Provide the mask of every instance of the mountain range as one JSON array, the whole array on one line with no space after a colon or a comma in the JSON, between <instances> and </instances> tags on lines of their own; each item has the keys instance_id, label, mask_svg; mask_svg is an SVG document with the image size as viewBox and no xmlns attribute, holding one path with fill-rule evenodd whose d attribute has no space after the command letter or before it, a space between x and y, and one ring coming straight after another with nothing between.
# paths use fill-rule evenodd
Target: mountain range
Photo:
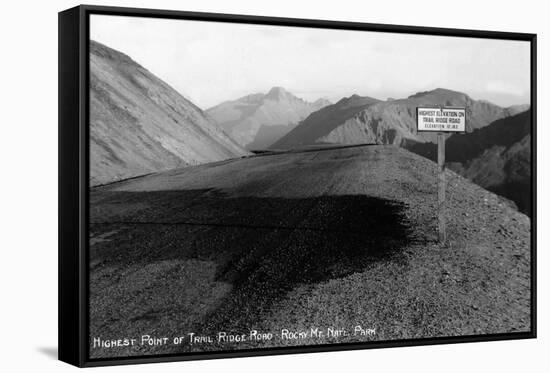
<instances>
[{"instance_id":1,"label":"mountain range","mask_svg":"<svg viewBox=\"0 0 550 373\"><path fill-rule=\"evenodd\" d=\"M164 82L131 59L130 57L95 41L90 41L90 182L92 186L116 181L136 176L183 166L215 161L242 156L249 153L245 150L220 129L212 118Z\"/></svg>"},{"instance_id":2,"label":"mountain range","mask_svg":"<svg viewBox=\"0 0 550 373\"><path fill-rule=\"evenodd\" d=\"M245 156L251 154L244 148L259 150L270 148L282 150L317 144L356 144L361 143L398 145L435 161L435 134L416 132L416 107L421 106L450 106L465 107L467 113L466 134L455 134L448 136L446 153L449 167L481 186L514 201L521 211L531 214L531 112L528 105L520 105L504 108L482 100L475 100L463 93L441 88L415 94L403 99L382 100L356 95L344 98L333 104L323 99L311 103L297 97L280 87L274 87L267 94L259 93L226 102L204 111L126 55L92 40L90 46L90 182L93 186L174 168Z\"/></svg>"},{"instance_id":3,"label":"mountain range","mask_svg":"<svg viewBox=\"0 0 550 373\"><path fill-rule=\"evenodd\" d=\"M355 95L345 98L310 115L291 131L272 145L272 150L283 150L318 144L388 144L400 146L435 161L437 152L436 135L431 133L417 133L416 128L416 108L420 106L449 106L466 108L466 134L447 135L446 160L450 168L481 186L513 201L521 212L531 215L531 119L529 105L518 105L504 108L483 100L475 100L463 93L446 89L439 88L431 91L420 92L403 99L382 101L374 98Z\"/></svg>"},{"instance_id":4,"label":"mountain range","mask_svg":"<svg viewBox=\"0 0 550 373\"><path fill-rule=\"evenodd\" d=\"M301 121L310 114L330 104L328 100L322 98L312 102L301 99L281 87L272 87L267 94L261 93L251 94L232 101L227 101L208 109L207 113L215 119L222 129L241 145L248 149L264 149L291 130Z\"/></svg>"},{"instance_id":5,"label":"mountain range","mask_svg":"<svg viewBox=\"0 0 550 373\"><path fill-rule=\"evenodd\" d=\"M421 106L442 106L465 107L467 118L466 128L468 132L486 126L496 120L509 116L522 110L522 106L507 108L503 108L486 101L473 99L463 93L441 88L430 91L420 92L403 99L395 99L383 101L369 97L364 97L353 95L310 115L295 128L270 147L274 149L286 149L318 143L354 144L363 143L401 145L409 141L418 142L435 142L435 134L416 133L416 107Z\"/></svg>"}]
</instances>

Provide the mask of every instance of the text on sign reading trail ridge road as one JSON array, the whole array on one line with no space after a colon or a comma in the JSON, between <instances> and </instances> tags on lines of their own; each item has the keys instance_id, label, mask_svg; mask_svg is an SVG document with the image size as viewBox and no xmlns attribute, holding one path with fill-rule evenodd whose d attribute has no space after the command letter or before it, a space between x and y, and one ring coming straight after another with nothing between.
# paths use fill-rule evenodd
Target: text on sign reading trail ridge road
<instances>
[{"instance_id":1,"label":"text on sign reading trail ridge road","mask_svg":"<svg viewBox=\"0 0 550 373\"><path fill-rule=\"evenodd\" d=\"M417 130L420 131L447 132L465 132L465 120L466 114L464 108L427 108L417 107Z\"/></svg>"}]
</instances>

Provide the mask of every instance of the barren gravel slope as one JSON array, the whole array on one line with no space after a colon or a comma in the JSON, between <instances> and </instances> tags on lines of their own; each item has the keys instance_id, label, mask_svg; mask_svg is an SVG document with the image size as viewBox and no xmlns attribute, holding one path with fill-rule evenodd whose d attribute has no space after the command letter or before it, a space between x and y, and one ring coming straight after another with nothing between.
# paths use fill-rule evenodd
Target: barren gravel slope
<instances>
[{"instance_id":1,"label":"barren gravel slope","mask_svg":"<svg viewBox=\"0 0 550 373\"><path fill-rule=\"evenodd\" d=\"M230 138L199 108L168 85L127 56L102 44L90 41L90 161L91 185L103 184L153 172L242 156L248 153Z\"/></svg>"},{"instance_id":2,"label":"barren gravel slope","mask_svg":"<svg viewBox=\"0 0 550 373\"><path fill-rule=\"evenodd\" d=\"M364 146L243 158L168 171L91 190L91 334L108 338L146 334L176 336L194 332L215 337L219 331L248 334L252 328L276 335L268 342L213 343L158 347L142 347L91 351L95 357L290 345L517 332L530 330L530 220L494 195L448 170L448 245L442 246L436 242L436 164L395 146ZM348 332L342 335L294 340L281 339L281 329L307 331L314 326L320 329L341 328ZM355 326L376 329L373 335L353 335Z\"/></svg>"}]
</instances>

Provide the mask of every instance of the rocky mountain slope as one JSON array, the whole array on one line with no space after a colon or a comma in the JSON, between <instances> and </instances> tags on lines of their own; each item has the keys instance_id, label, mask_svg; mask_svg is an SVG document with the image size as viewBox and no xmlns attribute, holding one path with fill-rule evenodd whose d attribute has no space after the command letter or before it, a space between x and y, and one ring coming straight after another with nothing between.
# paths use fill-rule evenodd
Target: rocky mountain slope
<instances>
[{"instance_id":1,"label":"rocky mountain slope","mask_svg":"<svg viewBox=\"0 0 550 373\"><path fill-rule=\"evenodd\" d=\"M498 119L510 116L510 110L482 100L477 101L462 93L445 89L439 88L431 91L417 93L407 98L384 101L367 98L363 104L359 96L352 96L311 115L283 138L275 143L271 148L284 149L314 143L327 143L350 144L364 143L400 145L408 141L423 142L435 142L435 136L431 134L416 134L416 107L421 106L445 106L466 107L467 115L467 132L483 127ZM354 110L347 110L348 103L359 101Z\"/></svg>"},{"instance_id":2,"label":"rocky mountain slope","mask_svg":"<svg viewBox=\"0 0 550 373\"><path fill-rule=\"evenodd\" d=\"M248 153L229 137L199 108L168 85L127 56L102 44L90 41L90 182L92 186L177 167L215 161L242 156Z\"/></svg>"},{"instance_id":3,"label":"rocky mountain slope","mask_svg":"<svg viewBox=\"0 0 550 373\"><path fill-rule=\"evenodd\" d=\"M530 105L528 104L520 104L518 105L513 105L507 108L509 115L515 115L526 111L530 109Z\"/></svg>"},{"instance_id":4,"label":"rocky mountain slope","mask_svg":"<svg viewBox=\"0 0 550 373\"><path fill-rule=\"evenodd\" d=\"M515 115L497 120L485 127L466 134L453 134L446 141L446 161L450 168L485 188L514 201L520 210L530 215L531 211L531 111L529 110ZM407 144L408 149L435 161L436 159L437 145L429 143Z\"/></svg>"},{"instance_id":5,"label":"rocky mountain slope","mask_svg":"<svg viewBox=\"0 0 550 373\"><path fill-rule=\"evenodd\" d=\"M242 97L236 100L224 102L207 110L208 114L212 116L226 132L240 144L249 149L264 149L291 130L297 124L311 113L331 103L323 98L311 103L295 96L281 87L273 87L267 94L259 93Z\"/></svg>"},{"instance_id":6,"label":"rocky mountain slope","mask_svg":"<svg viewBox=\"0 0 550 373\"><path fill-rule=\"evenodd\" d=\"M287 125L266 125L264 124L260 126L253 141L246 146L249 149L253 151L256 150L263 150L267 149L277 140L281 138L290 131L295 128L297 124L292 123Z\"/></svg>"},{"instance_id":7,"label":"rocky mountain slope","mask_svg":"<svg viewBox=\"0 0 550 373\"><path fill-rule=\"evenodd\" d=\"M308 145L320 142L321 138L335 129L347 118L352 118L366 108L381 101L370 97L363 97L355 95L342 99L332 105L327 106L322 109L311 114L295 128L271 146L273 149L284 148L283 149L295 147L302 145Z\"/></svg>"}]
</instances>

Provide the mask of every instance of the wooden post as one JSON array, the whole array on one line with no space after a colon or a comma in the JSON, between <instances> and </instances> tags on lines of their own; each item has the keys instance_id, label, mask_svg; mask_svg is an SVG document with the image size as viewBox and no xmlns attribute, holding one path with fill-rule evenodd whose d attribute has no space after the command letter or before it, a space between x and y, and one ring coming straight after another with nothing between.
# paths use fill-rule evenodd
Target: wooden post
<instances>
[{"instance_id":1,"label":"wooden post","mask_svg":"<svg viewBox=\"0 0 550 373\"><path fill-rule=\"evenodd\" d=\"M442 244L446 241L446 237L445 202L445 192L446 188L445 169L445 135L442 133L438 133L438 201L438 230L439 240Z\"/></svg>"}]
</instances>

